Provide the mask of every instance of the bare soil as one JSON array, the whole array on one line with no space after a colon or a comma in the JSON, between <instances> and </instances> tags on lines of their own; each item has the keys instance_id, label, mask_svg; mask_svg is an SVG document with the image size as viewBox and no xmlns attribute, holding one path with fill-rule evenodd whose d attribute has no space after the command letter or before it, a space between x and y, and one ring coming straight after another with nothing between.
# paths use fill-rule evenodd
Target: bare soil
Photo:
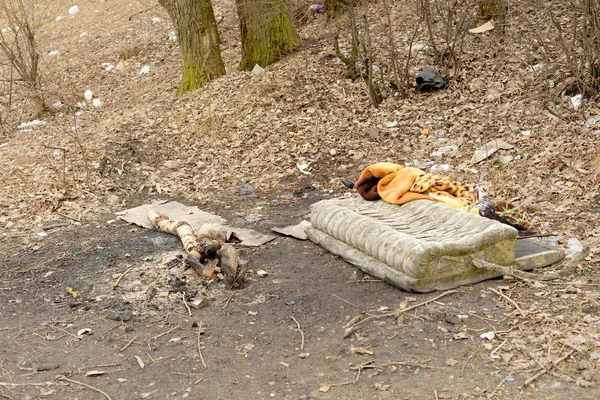
<instances>
[{"instance_id":1,"label":"bare soil","mask_svg":"<svg viewBox=\"0 0 600 400\"><path fill-rule=\"evenodd\" d=\"M595 399L600 397L600 320L599 311L600 193L594 167L597 157L598 129L584 127L585 118L569 109L567 96L550 113L543 107L545 91L530 66L540 60L529 24L510 23L503 38L492 34L466 37L463 75L446 90L425 94L411 90L407 98L388 98L378 110L371 106L363 82L349 80L340 61L329 57L334 29L322 16L308 16L301 29L303 48L257 75L236 71L240 49L233 1L214 1L228 74L195 93L174 98L180 75L178 46L167 38L172 28L165 13L155 5L108 0L79 4L80 12L68 18L69 1L54 1L46 11L38 34L49 105L61 100L63 107L40 117L46 123L29 131L5 128L0 139L0 219L0 399L261 399L266 398L381 399ZM159 199L178 200L219 214L236 226L265 231L306 219L311 202L352 193L340 183L343 176L354 180L365 166L376 161L427 161L435 149L457 143L459 152L434 159L437 164L449 164L451 177L486 186L492 196L522 203L542 229L565 238L576 237L591 248L591 254L568 279L543 283L501 279L460 288L445 296L406 293L365 275L311 242L282 237L255 249L239 248L248 268L239 288L206 281L184 270L178 238L115 221L114 212ZM475 149L497 137L516 146L500 154L517 157L505 166L496 155L476 166L468 163ZM400 46L409 44L411 14L399 3L392 8ZM11 117L23 122L32 119L25 97L15 96ZM375 33L385 30L382 4L372 6ZM417 53L411 74L432 63L431 54ZM514 15L540 16L533 5L517 4ZM103 103L97 109L82 97L87 88ZM240 196L240 182L250 182L257 196ZM198 310L190 305L197 298L208 299L208 305ZM586 105L586 115L600 115L596 103ZM359 315L362 320L351 333L344 327ZM264 216L254 224L246 221L250 213ZM301 174L296 164L307 164L310 175ZM379 49L385 49L385 37L374 37ZM415 306L395 318L386 314ZM420 135L422 128L431 129L431 136ZM490 340L479 335L494 332Z\"/></svg>"}]
</instances>

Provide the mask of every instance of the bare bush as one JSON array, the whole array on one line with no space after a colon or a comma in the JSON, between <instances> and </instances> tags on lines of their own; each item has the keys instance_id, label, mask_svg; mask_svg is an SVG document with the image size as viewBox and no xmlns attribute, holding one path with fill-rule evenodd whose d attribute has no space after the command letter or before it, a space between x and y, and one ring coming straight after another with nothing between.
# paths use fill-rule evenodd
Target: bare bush
<instances>
[{"instance_id":1,"label":"bare bush","mask_svg":"<svg viewBox=\"0 0 600 400\"><path fill-rule=\"evenodd\" d=\"M572 96L580 94L582 99L594 101L600 98L600 0L576 0L572 2L563 3L561 8L542 8L540 12L545 24L536 26L529 17L523 16L533 32L533 44L534 62L541 66L539 76L543 79L546 90L546 109L550 108L548 102L560 103L558 98L562 96ZM585 105L578 109L585 118ZM543 3L539 0L533 4L537 7L541 7Z\"/></svg>"},{"instance_id":2,"label":"bare bush","mask_svg":"<svg viewBox=\"0 0 600 400\"><path fill-rule=\"evenodd\" d=\"M3 57L2 64L10 68L10 94L12 94L14 78L12 71L16 71L16 77L20 78L25 86L27 97L33 101L37 112L41 112L46 108L39 67L40 56L37 51L36 33L40 20L37 16L36 4L35 0L0 0L0 20L6 24L7 28L0 30L0 51Z\"/></svg>"}]
</instances>

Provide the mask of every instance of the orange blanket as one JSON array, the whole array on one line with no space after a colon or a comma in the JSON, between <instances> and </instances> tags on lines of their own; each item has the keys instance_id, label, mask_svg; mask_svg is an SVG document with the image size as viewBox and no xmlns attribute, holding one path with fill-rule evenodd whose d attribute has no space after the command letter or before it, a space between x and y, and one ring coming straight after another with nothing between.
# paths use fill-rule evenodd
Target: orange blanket
<instances>
[{"instance_id":1,"label":"orange blanket","mask_svg":"<svg viewBox=\"0 0 600 400\"><path fill-rule=\"evenodd\" d=\"M477 192L474 186L470 184L465 185L446 177L429 174L419 169L387 162L383 162L370 165L364 170L356 184L356 188L360 195L367 200L376 200L381 199L392 204L403 204L413 200L424 199L439 202L457 209L479 214L476 204L477 200Z\"/></svg>"}]
</instances>

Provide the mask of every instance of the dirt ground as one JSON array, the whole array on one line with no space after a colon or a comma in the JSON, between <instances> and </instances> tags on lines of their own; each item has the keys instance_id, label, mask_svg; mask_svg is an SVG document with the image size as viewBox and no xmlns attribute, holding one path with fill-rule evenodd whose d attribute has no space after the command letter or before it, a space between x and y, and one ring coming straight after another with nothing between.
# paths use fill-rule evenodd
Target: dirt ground
<instances>
[{"instance_id":1,"label":"dirt ground","mask_svg":"<svg viewBox=\"0 0 600 400\"><path fill-rule=\"evenodd\" d=\"M106 224L108 214L88 224L63 228L29 247L3 242L1 302L2 344L2 374L5 384L0 394L9 399L42 398L102 399L103 395L82 384L90 385L114 399L145 398L165 399L300 398L359 399L486 398L498 385L497 398L597 399L597 389L578 386L548 374L524 389L523 384L534 372L512 372L514 365L490 358L490 346L497 348L505 338L511 341L507 352L535 371L527 352L532 343L543 343L547 335L562 336L557 330L563 322L578 323L562 310L576 307L595 321L598 308L596 284L583 283L583 291L564 284L533 289L513 281L497 280L461 288L457 292L402 315L397 321L390 317L366 321L344 339L344 325L356 316L378 315L400 307L414 305L437 296L405 293L357 272L355 268L309 242L282 237L253 250L242 249L242 256L249 260L247 280L238 290L217 283L205 284L182 269L180 245L175 237L118 222L112 223L108 234ZM267 232L267 227L298 222L308 211L308 204L323 196L319 192L291 207L267 207L260 210L265 219L249 226ZM532 319L518 315L510 304L502 304L492 289L504 288L521 307L536 316ZM181 296L200 297L210 299L208 306L188 312ZM559 366L560 374L579 375L570 369L585 366L585 356L578 362ZM254 201L237 209L245 213L265 205ZM33 373L31 368L57 363L58 369ZM496 338L488 343L479 334L496 331ZM132 319L120 322L112 320L128 310ZM129 270L114 291L111 284ZM66 292L67 286L78 292L77 299ZM537 299L535 291L553 292ZM204 369L198 350L198 342L206 365ZM547 308L548 315L536 312L536 308ZM91 332L78 335L78 331L87 327ZM255 272L260 270L269 273L262 278ZM231 222L242 225L240 216Z\"/></svg>"},{"instance_id":2,"label":"dirt ground","mask_svg":"<svg viewBox=\"0 0 600 400\"><path fill-rule=\"evenodd\" d=\"M66 13L73 1L52 1L41 19L39 42L48 103L58 108L39 117L45 123L25 131L14 126L34 118L23 92L15 92L10 106L4 91L0 99L16 123L1 125L0 160L0 398L11 399L437 399L596 399L600 397L600 302L599 298L600 204L597 145L599 128L583 125L588 116L600 116L597 103L586 104L585 118L571 109L568 96L558 94L551 99L532 66L542 59L536 37L551 37L534 5L518 3L503 38L492 34L465 37L462 74L445 90L424 95L411 88L407 98L390 97L377 109L371 106L364 84L347 78L343 64L330 56L335 29L324 16L306 15L300 28L303 47L258 75L236 70L239 59L238 31L233 0L214 1L227 74L195 93L175 98L180 76L180 55L176 43L167 39L173 29L165 13L153 2L89 1L72 18ZM525 207L539 228L562 237L560 245L577 236L592 252L565 280L533 282L505 278L459 288L454 293L408 294L363 274L313 243L281 236L258 248L239 247L248 268L240 288L203 280L183 267L181 243L174 236L128 225L113 213L156 200L176 200L228 218L231 225L269 233L271 227L295 224L307 218L312 202L351 194L340 178L356 179L363 167L376 161L419 162L430 160L447 167L451 177L484 186L493 197L508 199ZM391 6L399 48L408 46L414 22L402 1ZM475 149L497 137L515 146L476 165L468 163ZM383 5L376 2L370 9L374 32L385 32ZM415 53L411 75L433 62L431 52ZM433 157L434 150L455 143L460 151ZM384 35L373 35L379 57L387 47ZM516 16L529 16L541 30L535 33ZM99 108L83 98L87 88L102 102ZM239 194L246 182L255 189L255 197ZM558 87L568 79L560 69L554 78ZM347 51L348 33L342 29L341 48ZM250 214L263 215L258 222L247 222ZM414 40L427 42L424 30ZM498 155L514 157L505 164ZM404 309L397 319L389 314Z\"/></svg>"}]
</instances>

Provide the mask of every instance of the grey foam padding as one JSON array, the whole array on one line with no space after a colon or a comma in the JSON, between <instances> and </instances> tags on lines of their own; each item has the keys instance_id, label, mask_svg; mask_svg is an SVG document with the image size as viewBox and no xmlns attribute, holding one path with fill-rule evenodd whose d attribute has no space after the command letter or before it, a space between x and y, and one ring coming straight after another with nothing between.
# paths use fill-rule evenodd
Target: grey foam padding
<instances>
[{"instance_id":1,"label":"grey foam padding","mask_svg":"<svg viewBox=\"0 0 600 400\"><path fill-rule=\"evenodd\" d=\"M544 266L560 261L563 256L562 251L539 246L524 250L521 258L515 259L517 248L517 231L510 226L426 200L413 201L400 206L378 201L366 201L361 198L321 201L312 206L311 221L312 227L307 228L307 234L312 241L359 267L362 271L404 290L423 292L447 289L499 276L497 273L472 267L467 260L471 257L505 266L512 265L524 270Z\"/></svg>"}]
</instances>

